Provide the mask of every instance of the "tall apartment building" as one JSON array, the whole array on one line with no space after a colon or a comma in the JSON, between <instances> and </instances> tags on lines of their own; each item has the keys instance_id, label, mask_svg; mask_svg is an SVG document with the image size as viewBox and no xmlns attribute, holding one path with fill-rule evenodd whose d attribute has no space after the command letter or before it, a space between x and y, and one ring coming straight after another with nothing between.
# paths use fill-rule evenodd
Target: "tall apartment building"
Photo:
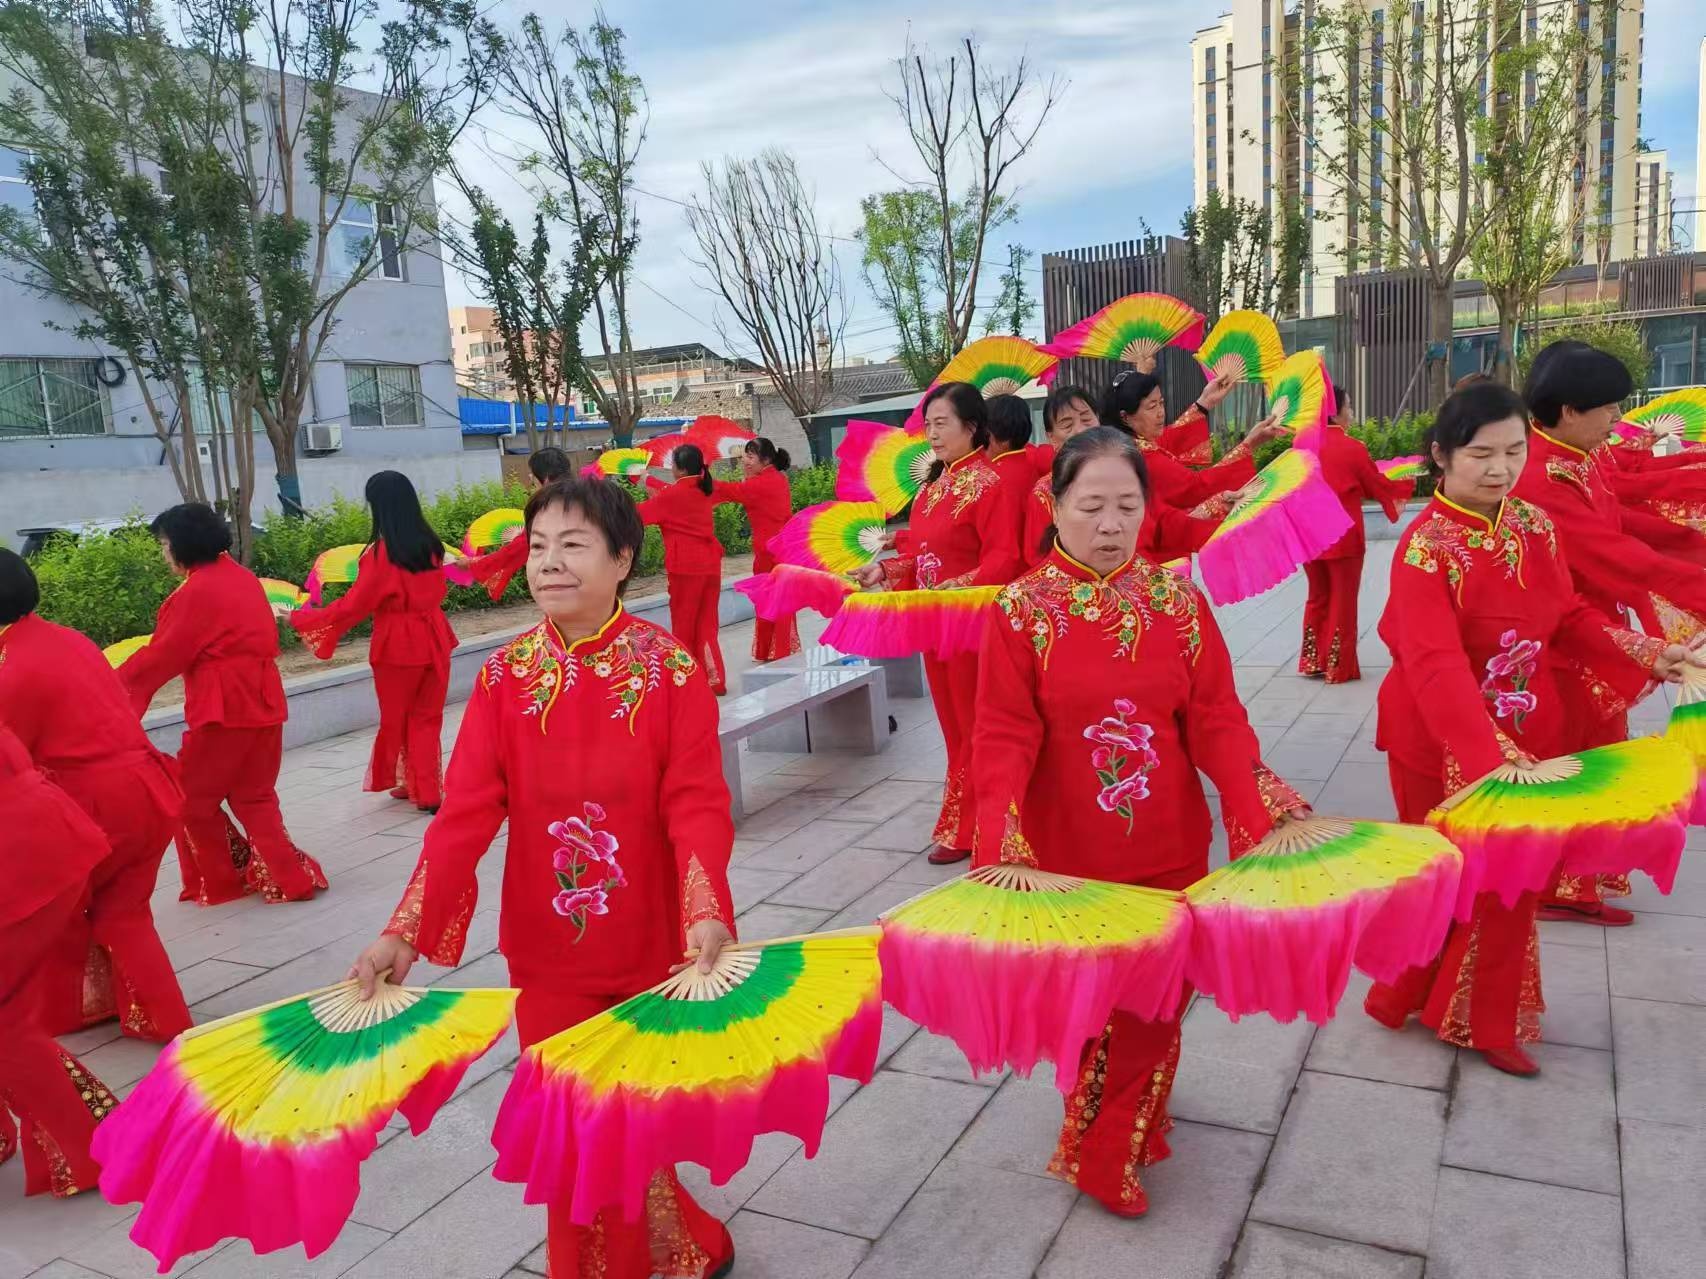
<instances>
[{"instance_id":1,"label":"tall apartment building","mask_svg":"<svg viewBox=\"0 0 1706 1279\"><path fill-rule=\"evenodd\" d=\"M1674 205L1673 178L1666 151L1658 150L1641 151L1636 158L1633 257L1648 257L1671 252L1675 246L1673 233Z\"/></svg>"},{"instance_id":2,"label":"tall apartment building","mask_svg":"<svg viewBox=\"0 0 1706 1279\"><path fill-rule=\"evenodd\" d=\"M1335 279L1345 273L1348 247L1391 250L1390 236L1405 236L1395 204L1358 211L1337 198L1329 167L1344 144L1336 121L1316 105L1312 82L1329 75L1374 116L1391 108L1396 87L1391 58L1424 56L1408 33L1431 28L1442 4L1448 20L1471 21L1477 0L1354 0L1367 14L1361 48L1333 51L1331 66L1318 66L1305 38L1322 0L1234 0L1230 8L1191 41L1195 201L1201 205L1211 191L1251 201L1276 214L1294 205L1306 216L1309 236L1299 303L1303 317L1332 313ZM1603 57L1592 67L1579 105L1585 117L1581 202L1601 211L1610 229L1609 259L1632 257L1635 247L1637 138L1639 134L1643 0L1624 0L1602 33ZM1377 130L1365 130L1368 140L1356 161L1375 201L1386 191L1402 197L1398 158L1382 145ZM1584 0L1522 0L1532 27L1542 7L1573 4L1586 22L1590 11ZM1300 67L1302 89L1288 103L1286 67ZM1597 248L1591 235L1577 238L1577 259L1594 260ZM1402 262L1416 246L1399 244L1397 257ZM1358 212L1377 215L1358 226ZM1396 55L1399 32L1407 49Z\"/></svg>"},{"instance_id":3,"label":"tall apartment building","mask_svg":"<svg viewBox=\"0 0 1706 1279\"><path fill-rule=\"evenodd\" d=\"M511 395L513 387L506 360L506 350L492 308L480 306L458 306L449 309L453 364L458 386L480 398L505 399Z\"/></svg>"}]
</instances>

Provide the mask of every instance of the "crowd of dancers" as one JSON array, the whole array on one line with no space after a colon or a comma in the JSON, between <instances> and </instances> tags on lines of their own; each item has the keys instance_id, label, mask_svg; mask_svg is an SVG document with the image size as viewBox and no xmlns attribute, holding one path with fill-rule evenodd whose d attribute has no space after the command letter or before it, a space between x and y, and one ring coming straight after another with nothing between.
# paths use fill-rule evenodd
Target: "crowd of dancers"
<instances>
[{"instance_id":1,"label":"crowd of dancers","mask_svg":"<svg viewBox=\"0 0 1706 1279\"><path fill-rule=\"evenodd\" d=\"M277 608L231 554L226 526L206 506L173 506L151 525L181 586L163 603L152 642L115 671L90 640L36 616L39 589L26 561L0 550L0 1136L0 1158L22 1145L29 1192L71 1193L96 1184L89 1140L114 1097L51 1037L115 1015L126 1035L164 1043L191 1021L148 905L166 845L176 842L185 900L208 906L250 893L285 904L326 890L327 876L287 833L276 790L285 717L275 611L322 657L367 618L380 723L364 785L436 814L393 916L350 971L366 987L405 980L416 961L457 965L478 900L477 866L507 821L499 928L526 1046L644 991L685 962L707 971L735 931L727 870L734 834L718 744L718 503L746 508L761 573L775 566L765 546L790 516L787 452L760 438L745 445L740 483L714 480L700 448L684 445L638 505L617 483L575 475L559 450L534 453L523 535L468 567L496 596L521 571L542 618L480 669L443 779L438 750L454 637L444 615L443 547L404 476L382 471L367 484L374 529L352 589L326 607ZM1214 463L1207 426L1230 384L1215 377L1183 417L1168 425L1159 380L1142 367L1121 373L1103 397L1060 385L1045 400L1046 443L1032 444L1028 404L951 381L927 393L922 416L935 463L891 549L856 574L865 589L1001 587L978 653L925 662L948 759L932 862L1008 863L1120 883L1179 889L1207 874L1213 821L1201 778L1210 779L1233 858L1310 808L1262 759L1213 610L1179 565L1210 537L1254 472L1253 451L1281 431L1268 419ZM1393 655L1376 714L1399 820L1413 822L1490 771L1624 739L1630 705L1682 674L1706 608L1705 464L1610 440L1631 381L1619 361L1563 341L1542 350L1521 393L1474 378L1440 404L1426 447L1436 490L1401 534L1378 634ZM1367 1013L1393 1028L1415 1015L1441 1038L1527 1076L1542 1009L1536 916L1624 926L1626 881L1561 878L1545 898L1481 899L1432 963L1369 993ZM1165 1156L1182 1010L1159 1021L1118 1013L1084 1052L1049 1169L1121 1216L1147 1210L1141 1170ZM729 1232L664 1169L637 1220L606 1210L589 1226L552 1207L548 1257L553 1276L725 1276L734 1262ZM1365 499L1397 520L1412 486L1385 478L1353 436L1342 398L1318 454L1352 530L1311 565L1298 671L1334 684L1356 679ZM622 608L650 524L662 529L672 622L668 631ZM172 678L183 679L187 731L175 762L150 745L139 715ZM787 616L756 628L753 658L769 662L799 650L798 626Z\"/></svg>"}]
</instances>

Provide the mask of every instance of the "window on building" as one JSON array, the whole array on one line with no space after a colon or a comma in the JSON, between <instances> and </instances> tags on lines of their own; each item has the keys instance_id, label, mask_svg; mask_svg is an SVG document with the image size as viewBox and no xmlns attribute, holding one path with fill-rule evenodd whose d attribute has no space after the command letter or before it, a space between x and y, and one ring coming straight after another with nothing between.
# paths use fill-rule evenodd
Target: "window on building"
<instances>
[{"instance_id":1,"label":"window on building","mask_svg":"<svg viewBox=\"0 0 1706 1279\"><path fill-rule=\"evenodd\" d=\"M95 377L96 361L89 359L43 359L17 358L0 360L0 440L106 435L107 431L107 404L104 389Z\"/></svg>"},{"instance_id":2,"label":"window on building","mask_svg":"<svg viewBox=\"0 0 1706 1279\"><path fill-rule=\"evenodd\" d=\"M357 428L416 426L423 424L424 418L418 368L414 366L345 363L351 426Z\"/></svg>"},{"instance_id":3,"label":"window on building","mask_svg":"<svg viewBox=\"0 0 1706 1279\"><path fill-rule=\"evenodd\" d=\"M378 245L371 275L398 281L403 278L402 262L395 235L393 206L385 203L375 204L352 199L347 201L332 237L333 269L351 275L366 262L376 236Z\"/></svg>"},{"instance_id":4,"label":"window on building","mask_svg":"<svg viewBox=\"0 0 1706 1279\"><path fill-rule=\"evenodd\" d=\"M11 208L24 218L34 221L36 217L34 195L24 175L24 167L27 157L25 153L6 147L0 147L0 207Z\"/></svg>"}]
</instances>

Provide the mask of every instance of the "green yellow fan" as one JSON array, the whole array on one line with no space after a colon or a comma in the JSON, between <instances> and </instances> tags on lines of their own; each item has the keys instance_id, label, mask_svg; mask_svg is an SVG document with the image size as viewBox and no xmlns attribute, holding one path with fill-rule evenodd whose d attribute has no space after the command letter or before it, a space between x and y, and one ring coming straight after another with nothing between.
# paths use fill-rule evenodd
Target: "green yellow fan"
<instances>
[{"instance_id":1,"label":"green yellow fan","mask_svg":"<svg viewBox=\"0 0 1706 1279\"><path fill-rule=\"evenodd\" d=\"M1275 323L1267 315L1251 310L1235 310L1222 315L1196 352L1196 358L1211 378L1219 377L1234 382L1266 382L1287 357Z\"/></svg>"}]
</instances>

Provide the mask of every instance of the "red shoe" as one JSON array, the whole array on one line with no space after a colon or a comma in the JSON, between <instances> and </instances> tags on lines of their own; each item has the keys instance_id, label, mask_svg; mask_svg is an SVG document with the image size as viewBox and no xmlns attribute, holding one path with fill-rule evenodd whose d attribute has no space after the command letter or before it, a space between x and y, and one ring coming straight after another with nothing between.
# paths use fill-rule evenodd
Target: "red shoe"
<instances>
[{"instance_id":1,"label":"red shoe","mask_svg":"<svg viewBox=\"0 0 1706 1279\"><path fill-rule=\"evenodd\" d=\"M410 792L406 786L399 786L389 790L389 797L400 800L407 800L411 798Z\"/></svg>"},{"instance_id":2,"label":"red shoe","mask_svg":"<svg viewBox=\"0 0 1706 1279\"><path fill-rule=\"evenodd\" d=\"M957 863L970 857L970 850L955 849L940 845L936 845L928 855L927 860L931 865L948 865Z\"/></svg>"},{"instance_id":3,"label":"red shoe","mask_svg":"<svg viewBox=\"0 0 1706 1279\"><path fill-rule=\"evenodd\" d=\"M1092 1196L1105 1211L1114 1216L1127 1219L1139 1218L1145 1216L1149 1206L1146 1194L1141 1186L1134 1186L1131 1200L1110 1202L1098 1196Z\"/></svg>"},{"instance_id":4,"label":"red shoe","mask_svg":"<svg viewBox=\"0 0 1706 1279\"><path fill-rule=\"evenodd\" d=\"M1603 903L1574 903L1552 902L1541 907L1537 913L1540 920L1580 922L1606 927L1622 927L1632 925L1636 920L1632 911Z\"/></svg>"},{"instance_id":5,"label":"red shoe","mask_svg":"<svg viewBox=\"0 0 1706 1279\"><path fill-rule=\"evenodd\" d=\"M1377 984L1371 989L1364 1002L1364 1010L1367 1015L1389 1029L1396 1031L1404 1029L1409 1016L1409 1011L1392 1007L1381 995L1382 987Z\"/></svg>"},{"instance_id":6,"label":"red shoe","mask_svg":"<svg viewBox=\"0 0 1706 1279\"><path fill-rule=\"evenodd\" d=\"M1502 1049L1484 1049L1480 1051L1487 1064L1504 1073L1521 1077L1536 1076L1541 1068L1519 1046Z\"/></svg>"}]
</instances>

